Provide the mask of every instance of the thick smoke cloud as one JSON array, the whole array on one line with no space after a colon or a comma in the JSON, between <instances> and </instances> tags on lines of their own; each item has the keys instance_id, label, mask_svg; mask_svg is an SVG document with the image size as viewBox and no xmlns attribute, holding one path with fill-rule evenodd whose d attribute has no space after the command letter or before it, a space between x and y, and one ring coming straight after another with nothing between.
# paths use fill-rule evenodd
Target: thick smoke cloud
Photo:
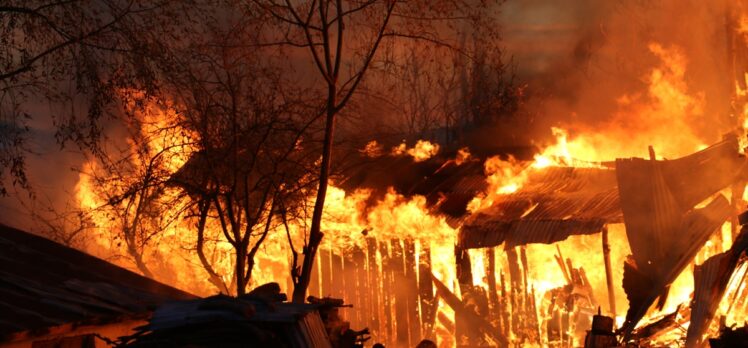
<instances>
[{"instance_id":1,"label":"thick smoke cloud","mask_svg":"<svg viewBox=\"0 0 748 348\"><path fill-rule=\"evenodd\" d=\"M667 0L637 1L603 1L581 0L569 1L533 0L505 3L504 14L506 51L512 54L520 75L529 85L534 98L526 105L530 113L536 115L535 130L539 136L550 136L550 126L561 126L570 129L571 133L609 133L612 128L627 129L641 133L677 118L704 144L712 143L736 124L731 116L732 76L728 62L727 18L741 17L735 4L728 5L725 1ZM658 68L664 71L664 75L680 82L673 85L690 98L692 103L683 103L685 109L653 107L647 113L624 103L657 105L650 91L653 70ZM672 70L672 63L685 63L685 72L681 77L678 70ZM679 133L653 135L657 137L678 139Z\"/></svg>"}]
</instances>

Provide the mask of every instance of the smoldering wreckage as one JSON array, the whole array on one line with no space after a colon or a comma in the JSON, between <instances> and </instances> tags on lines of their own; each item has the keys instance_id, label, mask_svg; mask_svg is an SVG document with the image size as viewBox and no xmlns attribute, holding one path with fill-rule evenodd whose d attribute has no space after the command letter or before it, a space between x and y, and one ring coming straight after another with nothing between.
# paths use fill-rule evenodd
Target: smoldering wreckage
<instances>
[{"instance_id":1,"label":"smoldering wreckage","mask_svg":"<svg viewBox=\"0 0 748 348\"><path fill-rule=\"evenodd\" d=\"M658 346L715 347L748 347L748 328L738 325L728 326L717 313L744 312L748 309L745 262L748 249L748 212L740 198L726 199L725 193L741 198L748 178L748 165L737 136L729 135L720 142L688 156L671 160L659 159L650 147L650 158L625 158L579 166L550 166L531 170L520 188L472 213L467 207L478 192L486 190L482 159L458 160L435 156L419 162L404 156L385 155L374 158L362 154L363 163L339 184L344 189L395 190L425 197L430 213L443 216L450 225L459 227L455 252L456 285L445 284L432 263L429 245L416 244L411 240L378 240L372 231L362 231L365 244L344 255L323 249L306 304L289 303L277 283L265 284L238 298L222 295L200 298L156 282L77 251L7 227L0 236L3 262L16 266L3 268L0 307L6 314L0 322L1 346L88 347L112 345L121 347L206 346L359 347L378 341L394 347L415 347L422 339L452 337L451 344L461 347L507 346L598 347L654 347ZM575 235L599 235L599 260L605 271L607 298L597 298L586 271L563 252L557 243ZM541 299L537 287L528 280L528 244L555 245L555 263L543 266L561 271L566 284L547 290ZM694 267L690 300L662 317L647 317L651 307L662 308L677 276L688 267ZM609 226L622 223L631 252L623 265L611 264ZM729 226L730 247L696 264L697 253L722 226ZM623 266L622 286L629 304L624 317L616 311L615 284L611 273ZM501 251L506 255L508 275L496 269L496 259ZM479 249L486 262L474 265L469 255ZM451 317L438 310L442 305L455 313ZM484 285L474 285L476 276L483 279ZM395 171L409 175L383 175ZM360 310L350 312L351 304Z\"/></svg>"}]
</instances>

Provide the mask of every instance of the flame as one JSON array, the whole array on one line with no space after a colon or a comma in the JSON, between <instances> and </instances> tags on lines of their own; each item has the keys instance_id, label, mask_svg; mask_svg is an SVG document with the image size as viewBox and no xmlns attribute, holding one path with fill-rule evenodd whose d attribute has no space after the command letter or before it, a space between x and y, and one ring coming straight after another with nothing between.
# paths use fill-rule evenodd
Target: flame
<instances>
[{"instance_id":1,"label":"flame","mask_svg":"<svg viewBox=\"0 0 748 348\"><path fill-rule=\"evenodd\" d=\"M553 166L599 167L603 160L633 156L646 156L647 146L654 146L660 158L682 156L704 147L704 141L698 137L691 125L694 118L703 117L704 95L690 90L684 80L688 62L677 47L666 47L652 43L649 51L662 62L641 79L647 83L646 91L624 95L617 99L618 108L611 121L593 128L583 125L551 128L555 142L547 146L530 161L520 161L513 157L492 157L485 160L484 167L488 189L469 203L468 210L475 213L522 189L531 173ZM354 248L365 249L366 237L372 236L381 241L413 240L418 251L427 246L431 249L432 270L435 276L457 294L454 252L458 230L446 223L445 217L430 212L425 196L406 197L390 188L382 197L375 197L372 191L363 189L347 192L331 183L326 198L325 213L322 224L325 235L322 246L342 256ZM167 188L160 199L162 204L169 207L163 216L174 221L148 245L144 254L147 264L153 265L155 278L202 296L217 292L206 280L207 276L194 255L194 221L180 213L186 202L180 201L178 190ZM554 257L558 247L574 266L584 268L598 303L607 308L607 289L599 236L571 236L555 245L530 245L526 246L528 285L534 290L541 320L547 320L548 293L568 283ZM127 200L109 209L102 193L113 188L94 180L90 173L100 173L103 169L93 160L85 164L76 189L76 194L80 207L85 210L96 227L89 251L131 269L135 268L117 234L123 223L113 218L112 209L122 209ZM169 106L152 105L138 115L143 125L140 136L148 140L147 157L162 156L164 172L174 173L186 163L192 152L189 133L165 122L171 119ZM251 284L260 284L271 281L279 282L284 291L290 292L291 252L284 231L277 227L270 234L257 258ZM609 229L618 323L622 323L627 307L626 297L621 288L623 259L630 253L623 225L610 225ZM209 258L224 282L230 283L234 254L214 221L207 228L211 246ZM672 285L665 311L672 311L678 304L687 303L693 287L691 269L687 268ZM439 145L420 139L411 149L404 142L391 150L391 155L410 156L416 161L424 161L439 153ZM488 261L480 251L471 251L469 255L473 266L473 285L488 288L483 269ZM722 234L706 245L699 255L699 261L730 246L723 225ZM299 249L308 230L307 221L303 219L289 226L295 246ZM385 152L379 142L371 141L360 151L375 158ZM439 323L435 329L439 342L455 343L448 329ZM508 274L506 254L497 253L496 263L497 275ZM469 149L461 149L453 161L459 166L471 159ZM454 312L441 301L437 313L454 320ZM741 293L745 285L733 285L727 294ZM740 314L728 314L728 320L739 321ZM134 168L142 164L133 156ZM651 319L660 313L651 313Z\"/></svg>"},{"instance_id":2,"label":"flame","mask_svg":"<svg viewBox=\"0 0 748 348\"><path fill-rule=\"evenodd\" d=\"M406 154L410 156L417 162L421 162L427 160L436 155L439 151L439 145L425 140L418 140L413 148L408 148L404 142L397 146L392 149L391 154L396 156L400 156Z\"/></svg>"},{"instance_id":3,"label":"flame","mask_svg":"<svg viewBox=\"0 0 748 348\"><path fill-rule=\"evenodd\" d=\"M364 148L360 150L360 152L369 157L374 158L380 157L384 154L384 150L381 144L379 144L376 140L372 140L366 144Z\"/></svg>"}]
</instances>

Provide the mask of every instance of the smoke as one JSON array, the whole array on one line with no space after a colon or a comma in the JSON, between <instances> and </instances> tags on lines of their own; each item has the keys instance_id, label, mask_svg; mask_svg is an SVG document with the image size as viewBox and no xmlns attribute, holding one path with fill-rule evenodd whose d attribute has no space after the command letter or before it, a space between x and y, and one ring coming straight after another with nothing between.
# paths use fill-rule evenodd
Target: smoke
<instances>
[{"instance_id":1,"label":"smoke","mask_svg":"<svg viewBox=\"0 0 748 348\"><path fill-rule=\"evenodd\" d=\"M628 136L622 139L611 139L610 143L633 142L629 137L643 137L618 155L641 155L646 153L646 143L667 148L668 143L679 143L680 151L665 149L664 156L675 156L695 151L696 145L713 143L737 125L730 106L734 83L728 59L727 17L736 15L725 1L669 0L635 1L604 1L580 0L559 2L548 0L506 2L503 14L506 49L512 55L521 78L527 82L532 93L525 110L537 118L533 129L538 140L548 139L551 127L558 126L568 129L572 138L580 134L597 134L598 138ZM587 145L606 146L605 141L591 141Z\"/></svg>"},{"instance_id":2,"label":"smoke","mask_svg":"<svg viewBox=\"0 0 748 348\"><path fill-rule=\"evenodd\" d=\"M491 128L488 140L510 142L502 145L526 145L527 137L513 134L527 132L539 146L552 140L551 127L568 129L571 140L585 136L585 141L575 143L598 151L595 155L609 159L616 156L645 156L646 145L653 144L660 155L671 157L693 152L697 145L713 143L737 124L731 108L732 75L728 61L726 32L728 15L739 17L725 0L708 1L690 0L621 0L617 1L571 0L562 2L551 0L506 1L502 6L500 18L506 55L511 57L521 81L528 85L529 100L523 105L522 114L532 115L532 119L502 124L501 137ZM72 194L79 175L70 168L80 167L84 160L82 155L73 151L61 151L54 138L54 126L45 121L31 125L33 154L28 157L28 172L37 196L52 197L52 205L62 210ZM25 229L34 229L33 219L15 201L16 197L0 198L1 221ZM385 114L389 111L379 99L361 103L373 115ZM367 123L367 128L381 133L381 127ZM651 86L658 75L661 84L659 89ZM34 114L43 115L51 111L41 107ZM377 121L385 117L366 117ZM373 136L362 137L370 141Z\"/></svg>"}]
</instances>

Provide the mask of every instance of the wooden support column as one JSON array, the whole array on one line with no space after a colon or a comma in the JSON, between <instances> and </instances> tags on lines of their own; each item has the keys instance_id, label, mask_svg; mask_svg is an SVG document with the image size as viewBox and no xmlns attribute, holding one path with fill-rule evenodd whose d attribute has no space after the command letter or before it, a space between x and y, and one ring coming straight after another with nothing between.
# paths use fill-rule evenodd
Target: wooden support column
<instances>
[{"instance_id":1,"label":"wooden support column","mask_svg":"<svg viewBox=\"0 0 748 348\"><path fill-rule=\"evenodd\" d=\"M409 347L416 346L421 339L421 321L419 313L418 285L416 257L415 242L411 239L405 239L404 244L405 276L406 283L404 285L407 292L407 308L409 327Z\"/></svg>"},{"instance_id":2,"label":"wooden support column","mask_svg":"<svg viewBox=\"0 0 748 348\"><path fill-rule=\"evenodd\" d=\"M370 329L375 338L382 337L384 331L380 324L380 302L381 284L379 273L379 266L377 262L377 244L375 239L371 237L366 238L367 250L367 258L368 286L369 305L368 320Z\"/></svg>"},{"instance_id":3,"label":"wooden support column","mask_svg":"<svg viewBox=\"0 0 748 348\"><path fill-rule=\"evenodd\" d=\"M520 315L521 304L520 306L520 294L523 293L522 286L522 275L519 263L519 257L516 248L507 248L506 250L509 272L509 301L510 305L509 307L511 322L511 331L516 335L521 335L522 319Z\"/></svg>"},{"instance_id":4,"label":"wooden support column","mask_svg":"<svg viewBox=\"0 0 748 348\"><path fill-rule=\"evenodd\" d=\"M467 250L456 245L455 249L456 271L456 275L462 299L463 300L470 296L470 292L472 291L472 271L470 258ZM470 346L473 339L469 334L471 330L470 323L465 317L465 313L455 311L455 336L458 348L466 345Z\"/></svg>"},{"instance_id":5,"label":"wooden support column","mask_svg":"<svg viewBox=\"0 0 748 348\"><path fill-rule=\"evenodd\" d=\"M314 266L310 275L310 282L308 294L307 296L311 296L322 297L320 289L320 270L319 270L321 262L316 262ZM293 290L288 290L291 291Z\"/></svg>"},{"instance_id":6,"label":"wooden support column","mask_svg":"<svg viewBox=\"0 0 748 348\"><path fill-rule=\"evenodd\" d=\"M361 305L357 293L357 283L356 285L357 268L353 258L353 254L356 250L349 250L343 257L343 277L345 282L344 287L344 295L345 303L351 304L352 308L347 309L347 319L350 323L352 328L360 329L361 327L359 315L361 311Z\"/></svg>"},{"instance_id":7,"label":"wooden support column","mask_svg":"<svg viewBox=\"0 0 748 348\"><path fill-rule=\"evenodd\" d=\"M435 321L436 309L433 286L431 276L431 249L428 241L421 241L420 243L418 271L419 293L421 317L422 337L433 339L433 328Z\"/></svg>"},{"instance_id":8,"label":"wooden support column","mask_svg":"<svg viewBox=\"0 0 748 348\"><path fill-rule=\"evenodd\" d=\"M485 267L486 277L488 283L488 287L489 311L491 318L499 318L499 302L497 284L495 262L495 248L487 248L485 251L486 259L486 263Z\"/></svg>"},{"instance_id":9,"label":"wooden support column","mask_svg":"<svg viewBox=\"0 0 748 348\"><path fill-rule=\"evenodd\" d=\"M409 347L408 301L407 282L405 278L405 270L403 250L400 240L391 240L392 254L392 264L391 271L393 275L394 282L393 282L395 298L394 297L395 309L396 331L396 341L398 347Z\"/></svg>"},{"instance_id":10,"label":"wooden support column","mask_svg":"<svg viewBox=\"0 0 748 348\"><path fill-rule=\"evenodd\" d=\"M331 295L336 298L340 298L346 300L346 304L348 300L344 298L345 294L345 278L343 270L343 260L341 256L331 252L331 268L332 282L331 286L332 290Z\"/></svg>"},{"instance_id":11,"label":"wooden support column","mask_svg":"<svg viewBox=\"0 0 748 348\"><path fill-rule=\"evenodd\" d=\"M601 234L602 236L602 246L604 259L604 263L606 275L606 279L608 294L609 307L610 313L614 319L614 325L617 314L616 307L616 303L614 289L610 256L610 250L611 252L609 241L608 230L607 226L604 226Z\"/></svg>"},{"instance_id":12,"label":"wooden support column","mask_svg":"<svg viewBox=\"0 0 748 348\"><path fill-rule=\"evenodd\" d=\"M333 296L332 277L332 263L331 259L332 257L330 249L320 249L320 267L321 289L320 291L321 297Z\"/></svg>"},{"instance_id":13,"label":"wooden support column","mask_svg":"<svg viewBox=\"0 0 748 348\"><path fill-rule=\"evenodd\" d=\"M393 294L393 286L392 259L386 243L379 243L379 248L382 259L382 271L381 275L382 283L382 302L383 312L382 323L384 327L384 332L386 337L386 341L391 345L395 342L393 331L393 324L394 324L392 311L393 301L392 292Z\"/></svg>"},{"instance_id":14,"label":"wooden support column","mask_svg":"<svg viewBox=\"0 0 748 348\"><path fill-rule=\"evenodd\" d=\"M500 328L504 331L502 331L504 337L510 337L511 329L511 317L510 312L511 310L509 301L510 297L507 293L505 277L503 271L500 274L500 286L501 296L499 304L500 304L501 324Z\"/></svg>"},{"instance_id":15,"label":"wooden support column","mask_svg":"<svg viewBox=\"0 0 748 348\"><path fill-rule=\"evenodd\" d=\"M530 333L534 333L535 330L532 330L532 318L529 309L530 295L528 281L528 270L529 268L525 245L518 247L520 250L520 258L522 266L522 289L521 304L520 306L522 315L523 337L530 340Z\"/></svg>"}]
</instances>

